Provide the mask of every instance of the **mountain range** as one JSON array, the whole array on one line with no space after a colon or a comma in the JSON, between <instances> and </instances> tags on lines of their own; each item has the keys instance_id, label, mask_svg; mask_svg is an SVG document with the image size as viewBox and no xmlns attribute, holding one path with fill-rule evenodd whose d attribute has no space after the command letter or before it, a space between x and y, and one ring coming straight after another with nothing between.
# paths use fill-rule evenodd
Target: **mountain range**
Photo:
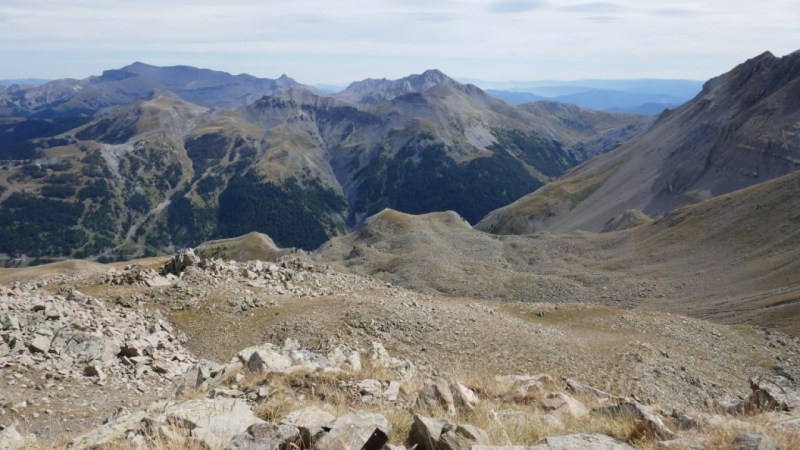
<instances>
[{"instance_id":1,"label":"mountain range","mask_svg":"<svg viewBox=\"0 0 800 450\"><path fill-rule=\"evenodd\" d=\"M690 80L648 79L634 79L630 80L586 80L564 81L512 82L494 82L475 80L476 84L488 88L487 92L512 104L519 104L534 101L545 100L562 102L599 110L643 114L656 115L669 108L677 107L694 97L702 88L702 82Z\"/></svg>"},{"instance_id":2,"label":"mountain range","mask_svg":"<svg viewBox=\"0 0 800 450\"><path fill-rule=\"evenodd\" d=\"M173 248L196 245L210 238L232 237L252 231L267 232L279 245L312 248L360 223L364 218L388 206L413 213L453 209L474 224L489 212L538 188L593 155L604 152L644 130L652 120L640 116L604 113L555 104L512 106L471 85L462 84L435 70L397 80L367 80L356 82L333 97L284 76L273 80L182 66L158 67L137 63L82 80L58 80L38 86L13 86L0 94L0 202L0 229L10 237L0 250L9 257L100 256L104 258L159 253Z\"/></svg>"}]
</instances>

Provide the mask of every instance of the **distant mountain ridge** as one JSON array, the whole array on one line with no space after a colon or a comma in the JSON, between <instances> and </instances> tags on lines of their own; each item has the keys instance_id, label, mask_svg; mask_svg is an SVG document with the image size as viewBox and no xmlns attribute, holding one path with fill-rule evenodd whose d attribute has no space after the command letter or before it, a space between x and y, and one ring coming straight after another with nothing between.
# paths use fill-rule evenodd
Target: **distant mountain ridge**
<instances>
[{"instance_id":1,"label":"distant mountain ridge","mask_svg":"<svg viewBox=\"0 0 800 450\"><path fill-rule=\"evenodd\" d=\"M594 154L612 148L650 125L648 117L593 112L574 107L515 107L433 70L396 80L368 80L354 83L340 95L330 96L285 76L272 80L184 66L160 67L136 63L82 80L59 80L39 86L11 89L0 94L0 160L10 160L0 164L0 231L11 238L0 243L0 253L8 257L97 256L113 258L156 254L218 238L232 237L255 231L269 234L279 246L312 248L360 223L365 217L388 207L414 213L453 209L474 223L488 212L530 192Z\"/></svg>"},{"instance_id":2,"label":"distant mountain ridge","mask_svg":"<svg viewBox=\"0 0 800 450\"><path fill-rule=\"evenodd\" d=\"M528 233L536 231L601 230L605 224L633 208L655 218L679 206L751 186L800 169L800 55L799 51L779 58L767 52L741 64L729 72L708 81L699 95L678 109L662 114L650 129L627 143L572 170L558 181L490 214L478 224L479 228L499 233Z\"/></svg>"},{"instance_id":3,"label":"distant mountain ridge","mask_svg":"<svg viewBox=\"0 0 800 450\"><path fill-rule=\"evenodd\" d=\"M703 82L688 80L637 80L590 80L493 83L486 81L474 81L483 87L492 86L487 92L512 104L519 104L531 101L547 100L573 104L588 108L606 111L642 114L658 114L668 108L674 108L691 99L701 90Z\"/></svg>"}]
</instances>

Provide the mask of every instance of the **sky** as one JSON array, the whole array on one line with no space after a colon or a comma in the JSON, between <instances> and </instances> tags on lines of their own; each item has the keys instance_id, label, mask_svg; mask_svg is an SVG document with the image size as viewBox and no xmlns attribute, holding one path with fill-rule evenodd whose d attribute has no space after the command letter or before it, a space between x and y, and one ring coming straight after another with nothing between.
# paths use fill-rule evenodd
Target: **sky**
<instances>
[{"instance_id":1,"label":"sky","mask_svg":"<svg viewBox=\"0 0 800 450\"><path fill-rule=\"evenodd\" d=\"M0 78L82 78L137 61L158 65L189 65L271 78L285 74L307 84L340 84L365 78L398 78L435 67L454 77L487 80L546 80L658 78L706 79L725 72L745 60L769 50L779 57L800 49L800 0L619 0L597 1L571 0L235 0L0 0Z\"/></svg>"}]
</instances>

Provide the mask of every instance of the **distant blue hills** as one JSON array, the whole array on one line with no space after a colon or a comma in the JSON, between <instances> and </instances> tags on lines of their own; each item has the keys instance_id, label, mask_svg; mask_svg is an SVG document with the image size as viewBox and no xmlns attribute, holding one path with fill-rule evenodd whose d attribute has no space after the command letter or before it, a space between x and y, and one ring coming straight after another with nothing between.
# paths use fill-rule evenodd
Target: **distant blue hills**
<instances>
[{"instance_id":1,"label":"distant blue hills","mask_svg":"<svg viewBox=\"0 0 800 450\"><path fill-rule=\"evenodd\" d=\"M477 85L485 89L490 94L512 104L520 104L533 101L548 100L573 104L591 109L642 114L658 114L667 108L674 108L693 98L702 89L703 81L689 80L654 79L635 79L633 80L590 80L556 81L506 82L493 82L478 80L463 80Z\"/></svg>"}]
</instances>

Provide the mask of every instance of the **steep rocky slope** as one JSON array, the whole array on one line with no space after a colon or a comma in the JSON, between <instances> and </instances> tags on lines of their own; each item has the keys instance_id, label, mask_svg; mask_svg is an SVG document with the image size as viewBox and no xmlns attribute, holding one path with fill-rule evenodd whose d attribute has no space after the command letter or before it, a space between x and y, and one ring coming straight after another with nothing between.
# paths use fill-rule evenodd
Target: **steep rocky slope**
<instances>
[{"instance_id":1,"label":"steep rocky slope","mask_svg":"<svg viewBox=\"0 0 800 450\"><path fill-rule=\"evenodd\" d=\"M781 58L765 53L706 83L701 93L691 101L675 110L664 113L649 130L621 147L590 161L571 171L556 184L550 185L488 215L477 225L480 229L503 234L539 231L561 231L579 229L598 231L609 221L631 209L636 209L651 217L657 217L678 206L750 186L800 169L800 138L798 134L800 107L800 51Z\"/></svg>"}]
</instances>

